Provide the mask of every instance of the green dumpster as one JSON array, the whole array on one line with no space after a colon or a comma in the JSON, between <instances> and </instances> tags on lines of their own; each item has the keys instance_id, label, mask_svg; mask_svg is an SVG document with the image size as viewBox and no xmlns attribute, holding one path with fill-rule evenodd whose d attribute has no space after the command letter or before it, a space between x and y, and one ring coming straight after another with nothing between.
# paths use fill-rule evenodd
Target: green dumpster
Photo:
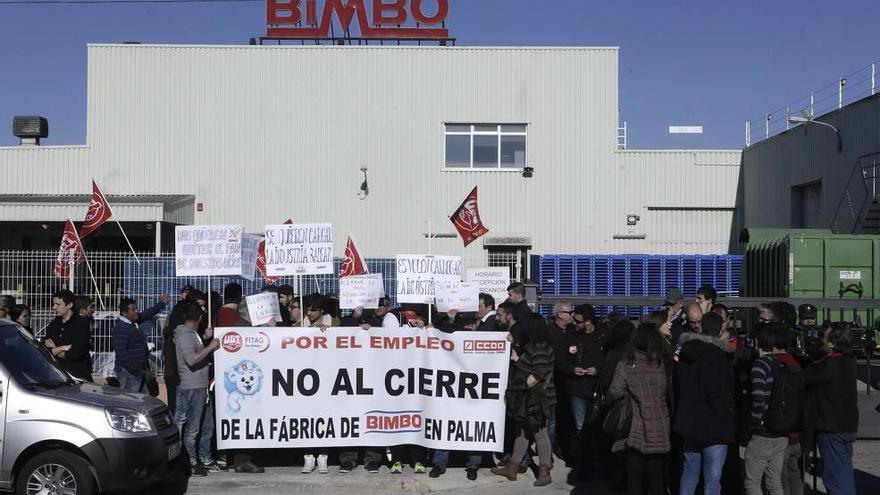
<instances>
[{"instance_id":1,"label":"green dumpster","mask_svg":"<svg viewBox=\"0 0 880 495\"><path fill-rule=\"evenodd\" d=\"M742 295L747 297L837 299L880 299L880 237L869 235L853 235L833 234L830 230L810 229L750 229L744 231L741 240L747 243L744 259ZM835 310L824 315L834 321L852 321L857 317L862 324L873 326L866 311Z\"/></svg>"}]
</instances>

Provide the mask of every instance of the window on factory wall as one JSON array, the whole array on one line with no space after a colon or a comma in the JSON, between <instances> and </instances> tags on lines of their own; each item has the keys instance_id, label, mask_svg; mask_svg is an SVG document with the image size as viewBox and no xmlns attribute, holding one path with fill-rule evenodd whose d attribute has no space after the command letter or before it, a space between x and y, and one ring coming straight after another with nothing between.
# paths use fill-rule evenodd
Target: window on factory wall
<instances>
[{"instance_id":1,"label":"window on factory wall","mask_svg":"<svg viewBox=\"0 0 880 495\"><path fill-rule=\"evenodd\" d=\"M460 169L464 168L481 169L522 169L525 165L526 135L526 125L522 124L446 124L445 132L446 150L446 168Z\"/></svg>"}]
</instances>

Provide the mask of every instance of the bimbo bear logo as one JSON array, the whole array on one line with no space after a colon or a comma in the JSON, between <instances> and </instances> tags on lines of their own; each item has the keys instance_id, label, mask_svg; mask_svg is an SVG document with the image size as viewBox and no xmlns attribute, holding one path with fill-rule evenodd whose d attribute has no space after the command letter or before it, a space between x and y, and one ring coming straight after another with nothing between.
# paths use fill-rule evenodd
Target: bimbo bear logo
<instances>
[{"instance_id":1,"label":"bimbo bear logo","mask_svg":"<svg viewBox=\"0 0 880 495\"><path fill-rule=\"evenodd\" d=\"M254 362L250 360L243 360L225 371L224 376L224 386L227 393L227 409L233 413L237 413L241 411L243 401L255 395L261 390L263 382L263 374L259 366Z\"/></svg>"}]
</instances>

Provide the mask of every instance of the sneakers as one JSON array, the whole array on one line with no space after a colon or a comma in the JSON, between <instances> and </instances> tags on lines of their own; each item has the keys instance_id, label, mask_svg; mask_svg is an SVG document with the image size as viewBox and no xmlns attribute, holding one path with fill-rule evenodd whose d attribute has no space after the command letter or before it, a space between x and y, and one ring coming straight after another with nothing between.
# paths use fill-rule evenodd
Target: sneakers
<instances>
[{"instance_id":1,"label":"sneakers","mask_svg":"<svg viewBox=\"0 0 880 495\"><path fill-rule=\"evenodd\" d=\"M203 477L207 476L208 472L208 471L205 467L196 464L192 466L190 472L191 476Z\"/></svg>"},{"instance_id":2,"label":"sneakers","mask_svg":"<svg viewBox=\"0 0 880 495\"><path fill-rule=\"evenodd\" d=\"M374 462L370 462L365 465L365 468L367 472L371 474L375 474L379 472L379 468L380 468L379 464Z\"/></svg>"},{"instance_id":3,"label":"sneakers","mask_svg":"<svg viewBox=\"0 0 880 495\"><path fill-rule=\"evenodd\" d=\"M317 469L320 474L326 474L329 472L328 465L328 455L322 454L317 457Z\"/></svg>"},{"instance_id":4,"label":"sneakers","mask_svg":"<svg viewBox=\"0 0 880 495\"><path fill-rule=\"evenodd\" d=\"M423 463L419 462L416 462L413 469L415 474L424 474L428 471L427 470Z\"/></svg>"},{"instance_id":5,"label":"sneakers","mask_svg":"<svg viewBox=\"0 0 880 495\"><path fill-rule=\"evenodd\" d=\"M477 478L477 469L466 469L466 475L467 479L471 481L475 481Z\"/></svg>"},{"instance_id":6,"label":"sneakers","mask_svg":"<svg viewBox=\"0 0 880 495\"><path fill-rule=\"evenodd\" d=\"M354 470L356 467L355 463L351 461L345 461L347 462L343 462L340 466L339 472L342 473L348 473Z\"/></svg>"},{"instance_id":7,"label":"sneakers","mask_svg":"<svg viewBox=\"0 0 880 495\"><path fill-rule=\"evenodd\" d=\"M431 470L429 474L430 479L431 478L438 478L442 475L445 474L446 469L444 468L440 468L436 466L434 466Z\"/></svg>"},{"instance_id":8,"label":"sneakers","mask_svg":"<svg viewBox=\"0 0 880 495\"><path fill-rule=\"evenodd\" d=\"M215 461L210 461L206 463L203 462L202 465L208 472L213 473L225 472L227 469L226 467L221 465Z\"/></svg>"},{"instance_id":9,"label":"sneakers","mask_svg":"<svg viewBox=\"0 0 880 495\"><path fill-rule=\"evenodd\" d=\"M402 464L399 462L395 462L392 466L390 470L391 474L401 474L403 469Z\"/></svg>"},{"instance_id":10,"label":"sneakers","mask_svg":"<svg viewBox=\"0 0 880 495\"><path fill-rule=\"evenodd\" d=\"M306 474L313 472L316 468L316 459L314 455L304 455L304 464L301 473Z\"/></svg>"}]
</instances>

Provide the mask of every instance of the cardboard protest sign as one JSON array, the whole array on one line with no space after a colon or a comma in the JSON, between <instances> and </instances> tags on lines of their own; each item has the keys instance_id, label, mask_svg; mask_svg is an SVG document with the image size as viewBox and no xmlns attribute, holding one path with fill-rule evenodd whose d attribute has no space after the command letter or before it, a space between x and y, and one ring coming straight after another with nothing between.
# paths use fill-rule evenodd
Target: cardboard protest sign
<instances>
[{"instance_id":1,"label":"cardboard protest sign","mask_svg":"<svg viewBox=\"0 0 880 495\"><path fill-rule=\"evenodd\" d=\"M362 307L366 309L374 309L378 307L379 299L385 295L384 283L382 273L343 277L339 279L339 293L340 309L353 309L358 307Z\"/></svg>"},{"instance_id":2,"label":"cardboard protest sign","mask_svg":"<svg viewBox=\"0 0 880 495\"><path fill-rule=\"evenodd\" d=\"M466 283L458 282L456 283L437 283L435 286L435 303L439 312L447 312L451 310L456 310L460 312L477 312L478 308L478 302L479 286L475 283Z\"/></svg>"},{"instance_id":3,"label":"cardboard protest sign","mask_svg":"<svg viewBox=\"0 0 880 495\"><path fill-rule=\"evenodd\" d=\"M258 254L258 248L261 241L261 236L252 234L243 234L241 244L241 277L251 281L255 280L256 270L256 265Z\"/></svg>"},{"instance_id":4,"label":"cardboard protest sign","mask_svg":"<svg viewBox=\"0 0 880 495\"><path fill-rule=\"evenodd\" d=\"M279 327L266 332L259 328L218 328L215 332L222 345L215 353L216 385L216 434L218 449L317 448L413 444L435 449L487 452L503 450L505 423L505 392L508 380L509 346L504 332L459 332L448 334L432 329L421 330L384 328L380 334L355 328L293 329Z\"/></svg>"},{"instance_id":5,"label":"cardboard protest sign","mask_svg":"<svg viewBox=\"0 0 880 495\"><path fill-rule=\"evenodd\" d=\"M321 224L297 224L267 225L265 235L265 259L266 271L269 276L334 274L333 253L333 236L332 225L328 223Z\"/></svg>"},{"instance_id":6,"label":"cardboard protest sign","mask_svg":"<svg viewBox=\"0 0 880 495\"><path fill-rule=\"evenodd\" d=\"M175 259L177 276L210 276L233 275L253 280L256 258L256 251L259 241L259 236L244 234L243 229L240 225L197 225L193 226L175 226Z\"/></svg>"},{"instance_id":7,"label":"cardboard protest sign","mask_svg":"<svg viewBox=\"0 0 880 495\"><path fill-rule=\"evenodd\" d=\"M277 322L282 322L282 319L277 292L266 292L245 297L252 326L259 326L273 320Z\"/></svg>"},{"instance_id":8,"label":"cardboard protest sign","mask_svg":"<svg viewBox=\"0 0 880 495\"><path fill-rule=\"evenodd\" d=\"M510 267L505 266L502 267L469 268L467 271L467 281L479 284L479 292L491 294L496 303L496 307L508 298L507 288L510 283Z\"/></svg>"},{"instance_id":9,"label":"cardboard protest sign","mask_svg":"<svg viewBox=\"0 0 880 495\"><path fill-rule=\"evenodd\" d=\"M462 269L461 257L452 256L411 255L396 255L397 284L397 302L402 303L434 303L435 283L457 283L461 281Z\"/></svg>"}]
</instances>

